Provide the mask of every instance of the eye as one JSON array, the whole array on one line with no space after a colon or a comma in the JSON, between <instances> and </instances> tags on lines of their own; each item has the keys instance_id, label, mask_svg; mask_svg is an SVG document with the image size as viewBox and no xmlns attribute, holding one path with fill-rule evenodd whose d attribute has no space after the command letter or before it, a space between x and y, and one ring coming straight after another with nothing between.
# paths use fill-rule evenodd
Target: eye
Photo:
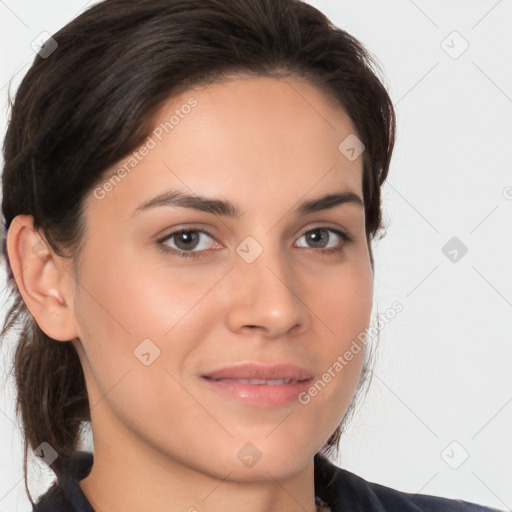
<instances>
[{"instance_id":1,"label":"eye","mask_svg":"<svg viewBox=\"0 0 512 512\"><path fill-rule=\"evenodd\" d=\"M305 237L308 244L313 244L313 249L319 249L322 254L332 255L343 253L345 244L352 241L351 237L342 231L331 227L321 227L315 227L304 232L299 239ZM334 246L326 248L326 244L334 240ZM334 237L327 233L334 233ZM336 238L339 241L336 243Z\"/></svg>"},{"instance_id":2,"label":"eye","mask_svg":"<svg viewBox=\"0 0 512 512\"><path fill-rule=\"evenodd\" d=\"M173 232L158 241L160 249L166 254L173 253L181 257L194 257L203 256L207 248L204 242L201 244L201 238L206 238L203 235L213 240L213 235L203 229L191 227L192 228L183 229ZM163 243L169 240L174 240L175 248L166 246L168 245ZM198 250L192 251L191 249L199 248Z\"/></svg>"}]
</instances>

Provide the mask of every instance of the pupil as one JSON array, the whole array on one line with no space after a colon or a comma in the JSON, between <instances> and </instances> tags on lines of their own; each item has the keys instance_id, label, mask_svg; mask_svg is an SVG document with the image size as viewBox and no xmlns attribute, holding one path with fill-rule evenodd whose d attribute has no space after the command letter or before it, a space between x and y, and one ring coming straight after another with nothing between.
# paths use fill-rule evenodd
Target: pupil
<instances>
[{"instance_id":1,"label":"pupil","mask_svg":"<svg viewBox=\"0 0 512 512\"><path fill-rule=\"evenodd\" d=\"M323 233L317 238L321 239L323 238L324 239L326 238L325 234L325 230L319 229L315 229L317 230L312 231L310 235L309 236L310 239L313 238L312 242L314 243L312 244L318 243L318 240L313 239L316 238L318 234L319 233Z\"/></svg>"},{"instance_id":2,"label":"pupil","mask_svg":"<svg viewBox=\"0 0 512 512\"><path fill-rule=\"evenodd\" d=\"M178 237L177 242L176 240L176 245L179 246L182 241L185 240L185 245L181 248L189 249L191 248L190 244L191 240L193 242L197 242L198 237L198 233L197 232L189 231L185 231L187 232L182 232Z\"/></svg>"}]
</instances>

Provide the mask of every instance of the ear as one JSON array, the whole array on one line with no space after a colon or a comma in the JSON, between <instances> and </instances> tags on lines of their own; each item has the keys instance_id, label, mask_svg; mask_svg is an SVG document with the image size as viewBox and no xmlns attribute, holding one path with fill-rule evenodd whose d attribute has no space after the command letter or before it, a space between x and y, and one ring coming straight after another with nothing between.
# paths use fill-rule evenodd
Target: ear
<instances>
[{"instance_id":1,"label":"ear","mask_svg":"<svg viewBox=\"0 0 512 512\"><path fill-rule=\"evenodd\" d=\"M72 285L73 278L68 269L70 260L65 260L54 253L50 247L34 228L33 223L33 217L29 215L18 215L13 220L9 227L7 234L7 251L9 260L18 289L25 303L42 331L50 337L59 341L70 341L78 336L74 316L74 311L69 306L73 304Z\"/></svg>"}]
</instances>

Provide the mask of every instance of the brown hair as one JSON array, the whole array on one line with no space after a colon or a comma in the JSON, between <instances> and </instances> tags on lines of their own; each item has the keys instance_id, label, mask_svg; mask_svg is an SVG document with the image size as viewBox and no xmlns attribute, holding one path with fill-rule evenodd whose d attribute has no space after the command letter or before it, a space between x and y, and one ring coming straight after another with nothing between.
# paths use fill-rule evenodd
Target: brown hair
<instances>
[{"instance_id":1,"label":"brown hair","mask_svg":"<svg viewBox=\"0 0 512 512\"><path fill-rule=\"evenodd\" d=\"M32 503L27 482L27 453L46 441L59 455L51 467L55 469L80 445L82 423L90 421L89 403L81 364L72 343L55 342L40 329L22 299L10 267L4 234L17 214L33 215L34 223L57 255L72 259L76 273L85 232L83 201L109 168L135 150L150 134L157 111L170 97L194 85L219 80L231 73L247 73L262 76L296 76L308 80L348 113L365 148L363 155L363 193L371 268L375 271L370 241L381 231L381 187L387 175L395 138L395 115L391 99L378 77L379 68L374 58L357 39L331 23L319 10L298 0L108 0L94 5L52 36L58 45L50 55L37 54L11 105L11 115L3 147L3 212L5 223L2 252L6 260L11 303L1 333L4 337L18 323L21 328L16 334L17 345L13 365L17 390L16 413L21 416L23 430L25 487ZM342 421L323 448L325 452L336 448L369 370L365 364L352 401Z\"/></svg>"}]
</instances>

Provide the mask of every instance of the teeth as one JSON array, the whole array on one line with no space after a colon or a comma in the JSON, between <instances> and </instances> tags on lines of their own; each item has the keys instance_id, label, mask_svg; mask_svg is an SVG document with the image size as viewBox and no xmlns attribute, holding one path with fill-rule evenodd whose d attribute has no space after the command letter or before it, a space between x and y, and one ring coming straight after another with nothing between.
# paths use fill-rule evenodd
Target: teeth
<instances>
[{"instance_id":1,"label":"teeth","mask_svg":"<svg viewBox=\"0 0 512 512\"><path fill-rule=\"evenodd\" d=\"M292 383L293 384L297 382L296 380L292 379L275 379L271 380L253 379L219 379L220 381L237 382L246 384L267 385L280 385Z\"/></svg>"}]
</instances>

